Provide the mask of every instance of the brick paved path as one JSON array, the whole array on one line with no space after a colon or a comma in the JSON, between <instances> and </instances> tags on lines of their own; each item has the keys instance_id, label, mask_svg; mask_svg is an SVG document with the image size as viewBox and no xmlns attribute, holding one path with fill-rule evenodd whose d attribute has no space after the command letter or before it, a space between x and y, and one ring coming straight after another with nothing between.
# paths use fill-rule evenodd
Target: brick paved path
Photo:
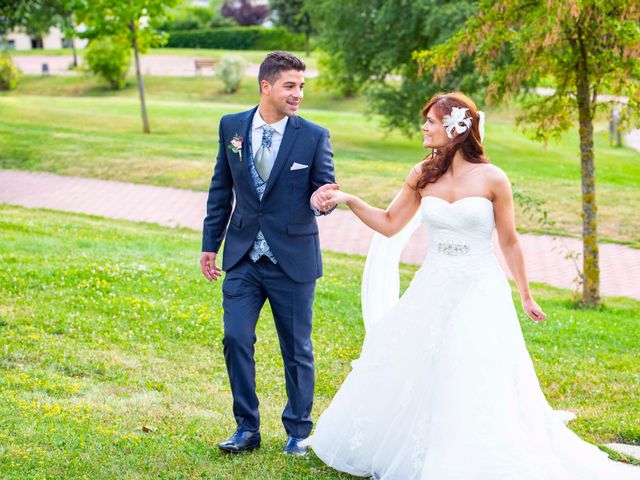
<instances>
[{"instance_id":1,"label":"brick paved path","mask_svg":"<svg viewBox=\"0 0 640 480\"><path fill-rule=\"evenodd\" d=\"M35 173L10 170L0 170L0 202L34 208L44 208L97 215L106 217L156 223L168 226L179 226L201 230L207 193L164 187L159 187L93 179L60 176L48 173ZM520 238L525 254L530 280L566 288L573 288L572 282L576 276L576 271L571 261L564 258L567 248L577 252L581 251L581 241L571 238L557 239L547 236L521 234ZM613 244L601 244L601 289L603 295L622 295L640 299L640 250ZM336 210L331 215L319 219L322 249L339 252L366 255L372 231L362 224L348 211ZM422 226L416 233L402 255L402 260L408 263L420 264L426 253L426 231ZM498 249L499 260L504 263Z\"/></svg>"},{"instance_id":2,"label":"brick paved path","mask_svg":"<svg viewBox=\"0 0 640 480\"><path fill-rule=\"evenodd\" d=\"M154 54L141 56L141 71L143 75L162 76L191 77L195 76L195 60L207 56L206 54L199 56L166 55ZM42 64L47 63L51 75L75 75L82 74L69 69L73 59L71 55L34 55L22 56L18 54L12 56L14 63L23 73L40 75L42 71ZM245 71L245 75L257 78L260 65L249 63ZM210 68L203 68L198 74L204 76L213 76L214 70ZM318 76L318 71L308 68L305 73L306 78L313 78ZM83 59L80 57L78 62L82 63ZM133 75L133 64L130 71Z\"/></svg>"}]
</instances>

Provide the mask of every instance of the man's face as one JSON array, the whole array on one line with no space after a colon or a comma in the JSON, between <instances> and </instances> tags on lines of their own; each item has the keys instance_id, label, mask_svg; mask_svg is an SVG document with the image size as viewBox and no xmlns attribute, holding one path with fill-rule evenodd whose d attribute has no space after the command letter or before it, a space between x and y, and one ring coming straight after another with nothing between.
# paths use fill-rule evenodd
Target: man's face
<instances>
[{"instance_id":1,"label":"man's face","mask_svg":"<svg viewBox=\"0 0 640 480\"><path fill-rule=\"evenodd\" d=\"M295 116L303 97L304 77L304 72L296 70L288 70L281 73L272 85L264 79L261 83L261 90L263 98L273 110L283 116Z\"/></svg>"}]
</instances>

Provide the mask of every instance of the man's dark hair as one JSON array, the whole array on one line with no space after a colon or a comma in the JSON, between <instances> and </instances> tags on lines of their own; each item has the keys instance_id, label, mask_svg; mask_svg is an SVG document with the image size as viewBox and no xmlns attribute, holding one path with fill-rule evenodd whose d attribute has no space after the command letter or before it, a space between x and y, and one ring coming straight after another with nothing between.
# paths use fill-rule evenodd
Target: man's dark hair
<instances>
[{"instance_id":1,"label":"man's dark hair","mask_svg":"<svg viewBox=\"0 0 640 480\"><path fill-rule=\"evenodd\" d=\"M262 80L267 80L270 84L274 84L282 72L290 70L305 71L306 67L305 63L297 57L287 52L281 51L268 53L261 65L260 64L258 79L260 85Z\"/></svg>"}]
</instances>

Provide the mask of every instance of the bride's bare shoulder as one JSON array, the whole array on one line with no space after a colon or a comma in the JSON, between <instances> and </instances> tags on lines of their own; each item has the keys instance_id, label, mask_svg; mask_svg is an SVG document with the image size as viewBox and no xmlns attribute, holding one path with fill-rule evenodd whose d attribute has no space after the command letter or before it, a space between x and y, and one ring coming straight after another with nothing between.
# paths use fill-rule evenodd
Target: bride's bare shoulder
<instances>
[{"instance_id":1,"label":"bride's bare shoulder","mask_svg":"<svg viewBox=\"0 0 640 480\"><path fill-rule=\"evenodd\" d=\"M483 167L484 181L489 187L491 191L494 201L506 198L512 196L510 180L505 172L500 168L492 164L487 164Z\"/></svg>"},{"instance_id":2,"label":"bride's bare shoulder","mask_svg":"<svg viewBox=\"0 0 640 480\"><path fill-rule=\"evenodd\" d=\"M423 160L425 161L422 161L413 166L410 173L413 174L417 175L421 175L423 170L423 166L427 160Z\"/></svg>"},{"instance_id":3,"label":"bride's bare shoulder","mask_svg":"<svg viewBox=\"0 0 640 480\"><path fill-rule=\"evenodd\" d=\"M502 169L491 163L488 163L483 166L482 171L485 176L486 180L492 183L496 184L500 184L505 182L510 183L507 175Z\"/></svg>"},{"instance_id":4,"label":"bride's bare shoulder","mask_svg":"<svg viewBox=\"0 0 640 480\"><path fill-rule=\"evenodd\" d=\"M419 163L412 167L406 179L406 183L410 186L415 189L419 180L422 175L422 168L424 161Z\"/></svg>"}]
</instances>

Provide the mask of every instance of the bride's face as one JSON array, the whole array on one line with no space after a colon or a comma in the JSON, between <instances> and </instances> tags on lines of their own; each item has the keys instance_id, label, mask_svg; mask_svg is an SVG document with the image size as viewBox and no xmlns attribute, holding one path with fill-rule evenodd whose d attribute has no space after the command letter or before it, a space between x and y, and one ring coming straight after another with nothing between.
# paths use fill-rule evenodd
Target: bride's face
<instances>
[{"instance_id":1,"label":"bride's face","mask_svg":"<svg viewBox=\"0 0 640 480\"><path fill-rule=\"evenodd\" d=\"M440 118L439 118L431 111L429 111L425 122L422 127L424 133L423 146L426 148L441 148L448 144L450 140L447 135L443 124Z\"/></svg>"}]
</instances>

